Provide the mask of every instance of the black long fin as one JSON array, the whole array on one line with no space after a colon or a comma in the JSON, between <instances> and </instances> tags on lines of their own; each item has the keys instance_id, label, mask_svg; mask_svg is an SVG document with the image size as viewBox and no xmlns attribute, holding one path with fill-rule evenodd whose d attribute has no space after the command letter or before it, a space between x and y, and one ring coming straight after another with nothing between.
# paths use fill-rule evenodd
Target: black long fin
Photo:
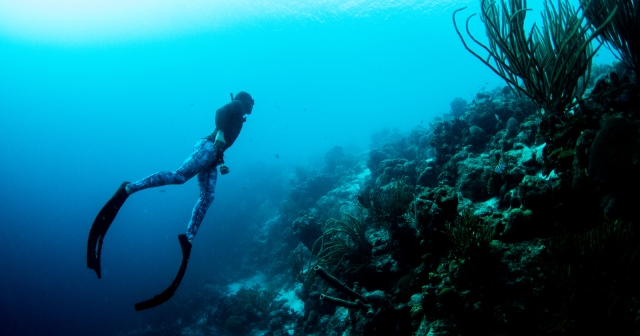
<instances>
[{"instance_id":1,"label":"black long fin","mask_svg":"<svg viewBox=\"0 0 640 336\"><path fill-rule=\"evenodd\" d=\"M118 212L128 197L125 187L130 182L123 182L109 201L105 204L96 217L89 233L87 249L87 267L94 270L98 278L101 278L101 268L100 264L101 256L101 252L104 236L115 218Z\"/></svg>"},{"instance_id":2,"label":"black long fin","mask_svg":"<svg viewBox=\"0 0 640 336\"><path fill-rule=\"evenodd\" d=\"M151 299L137 303L134 306L136 311L139 311L155 307L167 301L172 297L179 286L185 273L190 256L192 245L187 239L185 234L181 234L177 236L181 246L183 258L178 272L171 285L164 291L162 293L155 296Z\"/></svg>"}]
</instances>

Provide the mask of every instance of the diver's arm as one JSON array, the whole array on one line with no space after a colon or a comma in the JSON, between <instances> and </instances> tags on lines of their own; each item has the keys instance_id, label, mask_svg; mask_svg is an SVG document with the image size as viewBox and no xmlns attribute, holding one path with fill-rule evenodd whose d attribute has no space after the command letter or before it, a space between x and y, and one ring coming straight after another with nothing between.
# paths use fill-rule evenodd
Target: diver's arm
<instances>
[{"instance_id":1,"label":"diver's arm","mask_svg":"<svg viewBox=\"0 0 640 336\"><path fill-rule=\"evenodd\" d=\"M227 115L229 112L225 109L226 105L216 111L215 121L215 125L216 133L214 136L215 140L214 146L217 148L224 149L226 142L224 138L224 130L226 129L226 125Z\"/></svg>"},{"instance_id":2,"label":"diver's arm","mask_svg":"<svg viewBox=\"0 0 640 336\"><path fill-rule=\"evenodd\" d=\"M223 150L226 144L226 143L224 136L224 131L219 129L216 134L215 137L214 147L218 148L222 150Z\"/></svg>"},{"instance_id":3,"label":"diver's arm","mask_svg":"<svg viewBox=\"0 0 640 336\"><path fill-rule=\"evenodd\" d=\"M241 112L243 107L241 101L233 101L220 108L216 111L215 122L217 132L215 135L215 146L224 150L226 146L225 133L228 129L231 118L240 111Z\"/></svg>"}]
</instances>

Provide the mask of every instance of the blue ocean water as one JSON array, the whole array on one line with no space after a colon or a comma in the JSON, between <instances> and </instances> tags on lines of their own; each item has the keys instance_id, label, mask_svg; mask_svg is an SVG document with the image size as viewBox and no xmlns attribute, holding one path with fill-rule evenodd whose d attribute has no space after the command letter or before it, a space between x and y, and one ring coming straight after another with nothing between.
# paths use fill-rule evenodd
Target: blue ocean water
<instances>
[{"instance_id":1,"label":"blue ocean water","mask_svg":"<svg viewBox=\"0 0 640 336\"><path fill-rule=\"evenodd\" d=\"M2 0L0 8L0 335L111 335L151 324L157 316L171 316L174 304L137 314L132 304L158 294L172 281L181 258L176 236L184 231L198 193L196 181L145 191L128 200L104 240L101 280L85 264L86 239L95 215L123 180L136 180L160 170L176 169L188 155L195 141L213 132L215 110L229 101L229 92L250 92L257 103L240 136L225 158L232 174L219 178L216 197L196 239L189 269L178 293L188 293L213 278L223 276L241 262L255 219L270 216L287 191L287 177L296 165L320 165L328 148L338 145L353 153L366 152L372 133L386 127L408 130L448 111L453 98L473 99L476 92L502 85L498 77L465 51L454 30L450 15L457 7L470 6L461 18L477 10L477 1L320 1L309 5L293 1L244 1L229 5L222 2L142 2L126 11L98 1L98 9L72 2L25 1L24 7ZM471 26L482 37L478 19ZM597 61L611 61L603 50Z\"/></svg>"}]
</instances>

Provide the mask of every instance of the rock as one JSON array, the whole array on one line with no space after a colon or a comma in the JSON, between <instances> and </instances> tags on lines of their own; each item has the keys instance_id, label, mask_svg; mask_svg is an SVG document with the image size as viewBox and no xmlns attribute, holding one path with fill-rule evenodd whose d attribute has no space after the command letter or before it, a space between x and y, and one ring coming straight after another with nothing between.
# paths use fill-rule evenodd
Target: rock
<instances>
[{"instance_id":1,"label":"rock","mask_svg":"<svg viewBox=\"0 0 640 336\"><path fill-rule=\"evenodd\" d=\"M532 176L526 175L518 187L518 196L521 203L524 208L534 211L545 211L550 206L552 198L552 190L551 186L547 180L538 175Z\"/></svg>"},{"instance_id":2,"label":"rock","mask_svg":"<svg viewBox=\"0 0 640 336\"><path fill-rule=\"evenodd\" d=\"M479 150L483 148L489 139L489 137L483 129L477 126L471 126L467 135L464 139L464 145L471 145L475 150Z\"/></svg>"},{"instance_id":3,"label":"rock","mask_svg":"<svg viewBox=\"0 0 640 336\"><path fill-rule=\"evenodd\" d=\"M506 134L507 138L513 138L517 136L519 131L519 125L518 121L514 118L512 117L507 121L506 130Z\"/></svg>"},{"instance_id":4,"label":"rock","mask_svg":"<svg viewBox=\"0 0 640 336\"><path fill-rule=\"evenodd\" d=\"M455 118L457 118L462 117L467 110L468 109L467 105L467 101L461 98L456 98L450 103L451 111L451 115Z\"/></svg>"},{"instance_id":5,"label":"rock","mask_svg":"<svg viewBox=\"0 0 640 336\"><path fill-rule=\"evenodd\" d=\"M322 224L316 220L314 216L308 213L302 212L300 217L295 220L292 224L291 229L292 234L298 237L303 244L311 251L315 242L323 233Z\"/></svg>"},{"instance_id":6,"label":"rock","mask_svg":"<svg viewBox=\"0 0 640 336\"><path fill-rule=\"evenodd\" d=\"M480 157L474 157L472 158L468 158L462 161L458 162L457 166L458 170L457 173L458 177L456 185L457 189L461 192L464 197L474 201L485 201L489 196L487 190L487 185L490 174L490 170L485 168L485 163Z\"/></svg>"}]
</instances>

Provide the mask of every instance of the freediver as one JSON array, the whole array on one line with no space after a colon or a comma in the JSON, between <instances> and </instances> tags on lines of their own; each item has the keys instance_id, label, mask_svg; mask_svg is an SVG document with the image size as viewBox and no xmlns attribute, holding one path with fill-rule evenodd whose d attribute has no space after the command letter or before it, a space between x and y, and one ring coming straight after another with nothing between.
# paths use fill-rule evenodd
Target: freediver
<instances>
[{"instance_id":1,"label":"freediver","mask_svg":"<svg viewBox=\"0 0 640 336\"><path fill-rule=\"evenodd\" d=\"M253 109L254 101L250 94L242 91L231 97L232 101L217 110L215 116L215 128L212 134L197 141L191 154L177 170L158 172L134 183L123 182L112 197L99 212L92 226L89 234L87 252L87 267L95 271L98 277L101 278L100 258L103 239L109 227L115 218L119 210L130 195L141 190L172 184L182 184L197 175L200 192L199 197L195 205L185 234L178 235L178 239L182 249L183 257L181 265L177 275L172 284L162 293L149 300L135 304L136 311L152 308L163 303L172 297L184 275L190 255L193 240L206 213L214 198L218 166L222 175L229 173L229 169L223 161L223 154L236 140L246 119L245 115L250 115Z\"/></svg>"}]
</instances>

